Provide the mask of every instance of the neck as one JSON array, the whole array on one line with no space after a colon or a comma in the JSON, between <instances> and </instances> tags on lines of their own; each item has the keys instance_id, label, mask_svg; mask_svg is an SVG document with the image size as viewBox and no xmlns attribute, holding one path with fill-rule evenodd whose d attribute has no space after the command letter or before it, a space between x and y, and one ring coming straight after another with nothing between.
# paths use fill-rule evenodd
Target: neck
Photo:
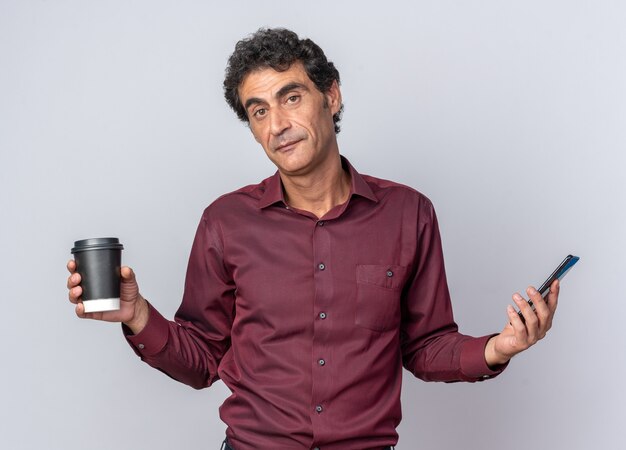
<instances>
[{"instance_id":1,"label":"neck","mask_svg":"<svg viewBox=\"0 0 626 450\"><path fill-rule=\"evenodd\" d=\"M321 218L333 208L347 201L350 193L350 175L342 168L340 156L337 152L336 158L330 159L326 166L306 175L296 176L286 176L281 173L281 177L285 191L285 200L289 206L310 212Z\"/></svg>"}]
</instances>

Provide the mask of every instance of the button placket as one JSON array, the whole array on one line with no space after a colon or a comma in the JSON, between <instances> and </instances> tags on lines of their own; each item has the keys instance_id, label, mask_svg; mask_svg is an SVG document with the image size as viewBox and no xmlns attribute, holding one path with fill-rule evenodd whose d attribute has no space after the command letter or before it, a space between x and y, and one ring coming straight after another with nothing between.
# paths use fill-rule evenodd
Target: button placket
<instances>
[{"instance_id":1,"label":"button placket","mask_svg":"<svg viewBox=\"0 0 626 450\"><path fill-rule=\"evenodd\" d=\"M312 232L314 280L315 288L313 326L313 343L310 356L312 365L315 372L312 381L312 414L311 418L313 422L314 437L318 426L324 422L325 403L329 398L330 392L329 376L331 376L327 357L331 355L331 351L328 347L328 340L331 332L330 323L327 319L329 313L328 308L332 305L331 301L333 294L333 286L332 282L333 274L331 259L331 228L324 220L319 220L313 224Z\"/></svg>"}]
</instances>

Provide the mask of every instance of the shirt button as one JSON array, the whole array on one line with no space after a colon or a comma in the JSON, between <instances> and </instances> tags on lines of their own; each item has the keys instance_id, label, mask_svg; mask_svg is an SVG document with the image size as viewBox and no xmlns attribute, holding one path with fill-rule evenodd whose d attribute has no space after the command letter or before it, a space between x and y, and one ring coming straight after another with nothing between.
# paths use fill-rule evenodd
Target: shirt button
<instances>
[{"instance_id":1,"label":"shirt button","mask_svg":"<svg viewBox=\"0 0 626 450\"><path fill-rule=\"evenodd\" d=\"M323 411L323 407L321 405L317 405L315 408L315 410L317 413L321 413Z\"/></svg>"},{"instance_id":2,"label":"shirt button","mask_svg":"<svg viewBox=\"0 0 626 450\"><path fill-rule=\"evenodd\" d=\"M317 224L318 226L323 227L325 223L324 221L319 221Z\"/></svg>"},{"instance_id":3,"label":"shirt button","mask_svg":"<svg viewBox=\"0 0 626 450\"><path fill-rule=\"evenodd\" d=\"M393 276L393 272L390 270L388 270L386 274L387 274L388 277L392 277Z\"/></svg>"},{"instance_id":4,"label":"shirt button","mask_svg":"<svg viewBox=\"0 0 626 450\"><path fill-rule=\"evenodd\" d=\"M325 270L326 267L324 263L320 263L318 266L319 269L321 270Z\"/></svg>"},{"instance_id":5,"label":"shirt button","mask_svg":"<svg viewBox=\"0 0 626 450\"><path fill-rule=\"evenodd\" d=\"M143 344L138 344L138 348L141 350L143 350L145 347L145 345Z\"/></svg>"},{"instance_id":6,"label":"shirt button","mask_svg":"<svg viewBox=\"0 0 626 450\"><path fill-rule=\"evenodd\" d=\"M323 320L324 319L328 316L327 315L325 312L320 312L319 314L319 318Z\"/></svg>"},{"instance_id":7,"label":"shirt button","mask_svg":"<svg viewBox=\"0 0 626 450\"><path fill-rule=\"evenodd\" d=\"M318 363L320 366L324 366L326 363L324 359L320 359L319 358Z\"/></svg>"}]
</instances>

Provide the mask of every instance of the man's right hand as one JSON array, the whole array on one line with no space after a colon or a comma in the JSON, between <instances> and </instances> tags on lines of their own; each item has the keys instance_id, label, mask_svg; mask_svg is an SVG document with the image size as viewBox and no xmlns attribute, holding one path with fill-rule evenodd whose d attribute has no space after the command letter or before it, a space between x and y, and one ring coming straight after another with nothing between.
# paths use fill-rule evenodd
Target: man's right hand
<instances>
[{"instance_id":1,"label":"man's right hand","mask_svg":"<svg viewBox=\"0 0 626 450\"><path fill-rule=\"evenodd\" d=\"M70 302L76 305L75 310L77 317L113 322L121 322L128 326L134 334L138 334L144 328L147 323L149 315L149 309L147 301L140 295L134 272L130 267L124 266L121 269L120 302L120 309L116 311L85 313L81 297L82 293L82 289L80 285L81 279L80 274L76 272L76 264L74 260L70 260L67 265L67 268L70 273L67 283L69 294L68 294Z\"/></svg>"}]
</instances>

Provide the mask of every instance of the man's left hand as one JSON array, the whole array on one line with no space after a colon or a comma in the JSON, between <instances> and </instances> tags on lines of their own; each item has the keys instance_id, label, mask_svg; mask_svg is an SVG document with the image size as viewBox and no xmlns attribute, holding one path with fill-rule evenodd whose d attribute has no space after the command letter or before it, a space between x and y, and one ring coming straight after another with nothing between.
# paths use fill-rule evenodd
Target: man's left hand
<instances>
[{"instance_id":1,"label":"man's left hand","mask_svg":"<svg viewBox=\"0 0 626 450\"><path fill-rule=\"evenodd\" d=\"M518 307L525 320L521 319L515 309L509 304L507 311L509 322L500 333L489 340L485 348L485 359L490 368L506 363L515 355L527 349L543 338L551 327L554 315L557 307L559 291L559 281L555 280L550 287L550 291L544 300L539 292L532 286L525 291L534 305L534 310L528 302L518 293L513 294L513 300Z\"/></svg>"}]
</instances>

